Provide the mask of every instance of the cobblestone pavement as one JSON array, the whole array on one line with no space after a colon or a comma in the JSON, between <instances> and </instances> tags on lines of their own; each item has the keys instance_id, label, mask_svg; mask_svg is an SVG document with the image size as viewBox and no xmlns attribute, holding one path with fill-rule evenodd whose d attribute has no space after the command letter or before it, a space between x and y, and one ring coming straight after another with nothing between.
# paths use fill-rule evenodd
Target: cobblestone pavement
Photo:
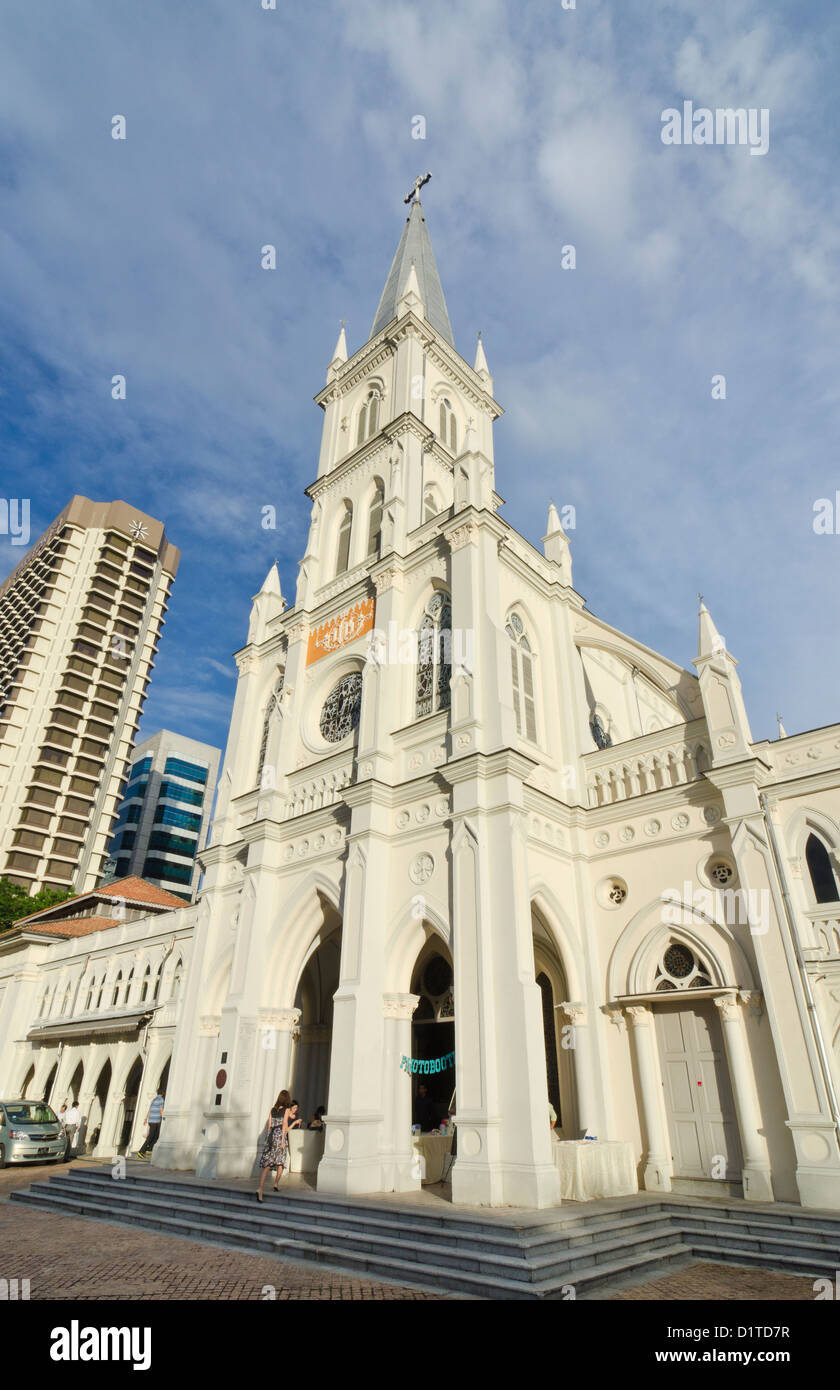
<instances>
[{"instance_id":1,"label":"cobblestone pavement","mask_svg":"<svg viewBox=\"0 0 840 1390\"><path fill-rule=\"evenodd\" d=\"M288 1264L279 1260L119 1225L39 1211L6 1201L0 1201L0 1244L3 1277L30 1280L30 1300L259 1300L267 1297L266 1286L275 1290L276 1300L424 1300L439 1301L444 1295L387 1284L362 1276L343 1275L307 1265ZM30 1184L33 1174L25 1171L21 1182L18 1169L0 1170L0 1188L4 1198L12 1188ZM63 1164L49 1170L54 1174L66 1170Z\"/></svg>"},{"instance_id":2,"label":"cobblestone pavement","mask_svg":"<svg viewBox=\"0 0 840 1390\"><path fill-rule=\"evenodd\" d=\"M734 1301L815 1301L813 1279L755 1268L739 1267L708 1262L697 1262L683 1269L669 1273L643 1284L620 1290L593 1295L593 1299L609 1301L643 1300Z\"/></svg>"}]
</instances>

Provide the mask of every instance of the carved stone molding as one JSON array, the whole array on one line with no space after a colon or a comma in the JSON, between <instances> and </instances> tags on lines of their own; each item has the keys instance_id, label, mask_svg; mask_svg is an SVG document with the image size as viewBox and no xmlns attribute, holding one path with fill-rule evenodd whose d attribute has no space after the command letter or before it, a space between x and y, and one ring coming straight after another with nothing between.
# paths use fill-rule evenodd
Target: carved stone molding
<instances>
[{"instance_id":1,"label":"carved stone molding","mask_svg":"<svg viewBox=\"0 0 840 1390\"><path fill-rule=\"evenodd\" d=\"M651 1026L653 1021L653 1015L649 1005L637 1005L635 1006L626 1006L624 1012L634 1027L644 1027Z\"/></svg>"},{"instance_id":2,"label":"carved stone molding","mask_svg":"<svg viewBox=\"0 0 840 1390\"><path fill-rule=\"evenodd\" d=\"M478 528L474 523L468 522L455 528L449 533L448 538L451 549L455 551L475 542L477 538Z\"/></svg>"},{"instance_id":3,"label":"carved stone molding","mask_svg":"<svg viewBox=\"0 0 840 1390\"><path fill-rule=\"evenodd\" d=\"M420 1001L420 997L412 994L392 993L385 993L383 997L383 1017L405 1020L411 1020L412 1016Z\"/></svg>"},{"instance_id":4,"label":"carved stone molding","mask_svg":"<svg viewBox=\"0 0 840 1390\"><path fill-rule=\"evenodd\" d=\"M573 1025L585 1025L586 1021L586 1007L583 1003L564 1002L555 1006L557 1010L563 1013Z\"/></svg>"},{"instance_id":5,"label":"carved stone molding","mask_svg":"<svg viewBox=\"0 0 840 1390\"><path fill-rule=\"evenodd\" d=\"M272 1028L282 1032L290 1032L294 1030L299 1022L302 1011L298 1008L275 1010L259 1010L259 1025L264 1028Z\"/></svg>"},{"instance_id":6,"label":"carved stone molding","mask_svg":"<svg viewBox=\"0 0 840 1390\"><path fill-rule=\"evenodd\" d=\"M733 995L725 995L714 998L713 1002L721 1017L724 1022L729 1022L737 1020L741 1015L741 1004L738 998Z\"/></svg>"},{"instance_id":7,"label":"carved stone molding","mask_svg":"<svg viewBox=\"0 0 840 1390\"><path fill-rule=\"evenodd\" d=\"M393 589L397 592L402 592L404 576L400 570L393 567L373 576L373 581L377 594L383 593Z\"/></svg>"},{"instance_id":8,"label":"carved stone molding","mask_svg":"<svg viewBox=\"0 0 840 1390\"><path fill-rule=\"evenodd\" d=\"M214 1037L218 1036L220 1031L221 1015L213 1015L211 1016L201 1016L199 1020L199 1037Z\"/></svg>"}]
</instances>

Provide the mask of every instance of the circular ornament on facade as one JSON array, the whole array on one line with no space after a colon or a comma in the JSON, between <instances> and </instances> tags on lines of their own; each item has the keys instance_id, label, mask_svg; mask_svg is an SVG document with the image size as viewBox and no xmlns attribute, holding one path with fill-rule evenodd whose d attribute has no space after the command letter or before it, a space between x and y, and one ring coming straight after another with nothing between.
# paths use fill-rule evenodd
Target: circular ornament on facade
<instances>
[{"instance_id":1,"label":"circular ornament on facade","mask_svg":"<svg viewBox=\"0 0 840 1390\"><path fill-rule=\"evenodd\" d=\"M293 846L289 845L285 851L284 857L287 862L294 858L294 850Z\"/></svg>"},{"instance_id":2,"label":"circular ornament on facade","mask_svg":"<svg viewBox=\"0 0 840 1390\"><path fill-rule=\"evenodd\" d=\"M418 822L424 822L429 819L431 812L429 805L424 803L416 812L416 818Z\"/></svg>"},{"instance_id":3,"label":"circular ornament on facade","mask_svg":"<svg viewBox=\"0 0 840 1390\"><path fill-rule=\"evenodd\" d=\"M445 799L438 802L435 809L436 816L440 818L445 817L449 812L449 804Z\"/></svg>"},{"instance_id":4,"label":"circular ornament on facade","mask_svg":"<svg viewBox=\"0 0 840 1390\"><path fill-rule=\"evenodd\" d=\"M817 1162L825 1160L830 1155L830 1147L825 1137L819 1134L806 1134L801 1141L802 1151L809 1160Z\"/></svg>"},{"instance_id":5,"label":"circular ornament on facade","mask_svg":"<svg viewBox=\"0 0 840 1390\"><path fill-rule=\"evenodd\" d=\"M227 1073L224 1069L220 1069L217 1073L215 1080L215 1086L217 1090L221 1090L225 1086L227 1078Z\"/></svg>"},{"instance_id":6,"label":"circular ornament on facade","mask_svg":"<svg viewBox=\"0 0 840 1390\"><path fill-rule=\"evenodd\" d=\"M475 1130L459 1130L459 1144L463 1153L469 1157L474 1157L478 1155L481 1149L481 1140L480 1136Z\"/></svg>"},{"instance_id":7,"label":"circular ornament on facade","mask_svg":"<svg viewBox=\"0 0 840 1390\"><path fill-rule=\"evenodd\" d=\"M361 706L362 686L362 675L358 672L351 672L340 680L327 697L322 709L319 724L322 736L330 743L340 742L358 726Z\"/></svg>"},{"instance_id":8,"label":"circular ornament on facade","mask_svg":"<svg viewBox=\"0 0 840 1390\"><path fill-rule=\"evenodd\" d=\"M596 888L596 898L600 905L609 910L614 910L622 906L628 897L628 890L626 882L618 876L612 875L600 881Z\"/></svg>"},{"instance_id":9,"label":"circular ornament on facade","mask_svg":"<svg viewBox=\"0 0 840 1390\"><path fill-rule=\"evenodd\" d=\"M396 820L397 827L401 829L408 825L410 820L410 815L406 810L399 813Z\"/></svg>"},{"instance_id":10,"label":"circular ornament on facade","mask_svg":"<svg viewBox=\"0 0 840 1390\"><path fill-rule=\"evenodd\" d=\"M619 837L623 842L627 843L631 841L635 838L635 829L631 826L624 826L619 833Z\"/></svg>"},{"instance_id":11,"label":"circular ornament on facade","mask_svg":"<svg viewBox=\"0 0 840 1390\"><path fill-rule=\"evenodd\" d=\"M332 1128L328 1135L328 1144L331 1151L337 1153L343 1149L344 1145L344 1130Z\"/></svg>"},{"instance_id":12,"label":"circular ornament on facade","mask_svg":"<svg viewBox=\"0 0 840 1390\"><path fill-rule=\"evenodd\" d=\"M726 859L716 858L709 862L707 870L709 879L716 887L725 888L734 880L735 874L733 866Z\"/></svg>"},{"instance_id":13,"label":"circular ornament on facade","mask_svg":"<svg viewBox=\"0 0 840 1390\"><path fill-rule=\"evenodd\" d=\"M338 845L341 841L342 836L340 831L334 830L330 836L330 843L334 845Z\"/></svg>"},{"instance_id":14,"label":"circular ornament on facade","mask_svg":"<svg viewBox=\"0 0 840 1390\"><path fill-rule=\"evenodd\" d=\"M711 825L716 824L721 818L721 810L717 806L711 805L707 805L703 810L703 814L706 824Z\"/></svg>"},{"instance_id":15,"label":"circular ornament on facade","mask_svg":"<svg viewBox=\"0 0 840 1390\"><path fill-rule=\"evenodd\" d=\"M434 871L434 861L431 855L427 853L422 853L415 858L410 867L409 872L409 876L412 882L416 884L421 884L427 882L431 877Z\"/></svg>"},{"instance_id":16,"label":"circular ornament on facade","mask_svg":"<svg viewBox=\"0 0 840 1390\"><path fill-rule=\"evenodd\" d=\"M322 833L316 839L314 843L314 848L317 850L324 848L326 842L325 837Z\"/></svg>"},{"instance_id":17,"label":"circular ornament on facade","mask_svg":"<svg viewBox=\"0 0 840 1390\"><path fill-rule=\"evenodd\" d=\"M655 818L646 823L644 828L647 835L651 837L658 835L661 831L661 822Z\"/></svg>"},{"instance_id":18,"label":"circular ornament on facade","mask_svg":"<svg viewBox=\"0 0 840 1390\"><path fill-rule=\"evenodd\" d=\"M717 741L719 747L724 748L733 746L736 742L736 736L734 732L727 732L719 736Z\"/></svg>"},{"instance_id":19,"label":"circular ornament on facade","mask_svg":"<svg viewBox=\"0 0 840 1390\"><path fill-rule=\"evenodd\" d=\"M610 837L608 832L602 831L595 834L594 841L597 848L604 848L608 846L610 841Z\"/></svg>"},{"instance_id":20,"label":"circular ornament on facade","mask_svg":"<svg viewBox=\"0 0 840 1390\"><path fill-rule=\"evenodd\" d=\"M674 829L679 831L687 828L689 824L689 817L685 812L674 815L672 818L671 824Z\"/></svg>"}]
</instances>

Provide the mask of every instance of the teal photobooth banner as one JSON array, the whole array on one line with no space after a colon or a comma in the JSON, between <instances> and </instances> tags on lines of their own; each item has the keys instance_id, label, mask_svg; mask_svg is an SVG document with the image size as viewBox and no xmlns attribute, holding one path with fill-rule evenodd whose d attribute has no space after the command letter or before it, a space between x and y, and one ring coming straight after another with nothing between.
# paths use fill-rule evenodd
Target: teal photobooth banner
<instances>
[{"instance_id":1,"label":"teal photobooth banner","mask_svg":"<svg viewBox=\"0 0 840 1390\"><path fill-rule=\"evenodd\" d=\"M409 1073L428 1075L441 1073L454 1065L454 1051L437 1058L424 1060L410 1058L403 1055L399 1067Z\"/></svg>"}]
</instances>

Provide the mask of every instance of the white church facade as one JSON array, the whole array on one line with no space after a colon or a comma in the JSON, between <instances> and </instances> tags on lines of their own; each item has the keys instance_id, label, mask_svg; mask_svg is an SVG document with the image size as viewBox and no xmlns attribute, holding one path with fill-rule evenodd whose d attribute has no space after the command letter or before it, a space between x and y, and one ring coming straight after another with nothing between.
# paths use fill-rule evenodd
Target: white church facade
<instances>
[{"instance_id":1,"label":"white church facade","mask_svg":"<svg viewBox=\"0 0 840 1390\"><path fill-rule=\"evenodd\" d=\"M454 1202L539 1208L560 1201L548 1112L554 1105L560 1137L632 1141L642 1190L706 1192L840 1210L840 726L754 743L733 659L701 602L698 653L689 672L592 615L573 586L570 545L553 506L540 550L504 522L494 476L493 426L500 413L481 341L472 367L457 353L422 207L415 197L367 342L349 358L343 329L318 398L325 415L308 538L293 606L286 605L274 567L254 600L247 643L237 655L238 685L202 891L197 905L173 911L169 944L164 914L147 923L161 957L182 962L177 995L148 1002L159 1051L141 1079L138 1118L168 1063L167 1114L154 1163L217 1177L253 1173L266 1116L277 1091L288 1086L306 1111L327 1105L326 1146L316 1174L318 1190L342 1194L410 1191L420 1185L410 1137L413 1093L422 1078L439 1113L455 1112ZM78 944L31 942L20 931L0 948L0 1088L8 1095L33 1072L36 1089L62 1043L61 1078L91 1041L82 1028L32 1036L45 970L60 968L84 998L85 951ZM112 1154L136 1043L124 1034L95 1152ZM143 927L100 929L96 949L114 977Z\"/></svg>"}]
</instances>

